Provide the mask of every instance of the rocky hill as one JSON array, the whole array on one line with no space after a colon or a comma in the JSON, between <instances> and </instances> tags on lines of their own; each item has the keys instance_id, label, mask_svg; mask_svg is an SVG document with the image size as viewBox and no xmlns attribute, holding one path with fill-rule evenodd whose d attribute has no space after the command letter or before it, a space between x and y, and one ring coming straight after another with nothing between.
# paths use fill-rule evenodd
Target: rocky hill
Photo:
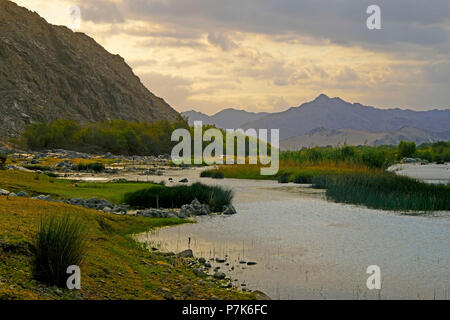
<instances>
[{"instance_id":1,"label":"rocky hill","mask_svg":"<svg viewBox=\"0 0 450 320\"><path fill-rule=\"evenodd\" d=\"M150 92L120 56L111 54L91 38L82 33L75 33L66 27L51 25L38 15L7 0L0 0L0 140L19 135L26 124L39 121L52 121L60 117L85 122L94 122L113 119L150 122L163 119L174 120L180 115L163 100Z\"/></svg>"}]
</instances>

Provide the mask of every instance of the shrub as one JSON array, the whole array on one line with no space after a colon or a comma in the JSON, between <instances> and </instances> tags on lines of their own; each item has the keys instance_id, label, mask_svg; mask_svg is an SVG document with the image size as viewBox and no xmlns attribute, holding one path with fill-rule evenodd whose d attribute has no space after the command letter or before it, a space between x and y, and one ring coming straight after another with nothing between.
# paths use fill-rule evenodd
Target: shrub
<instances>
[{"instance_id":1,"label":"shrub","mask_svg":"<svg viewBox=\"0 0 450 320\"><path fill-rule=\"evenodd\" d=\"M83 260L86 248L86 243L85 226L78 220L67 215L63 216L50 216L42 218L35 240L35 247L36 249L34 263L34 275L36 279L49 284L64 287L68 276L66 273L68 267L72 265L81 265Z\"/></svg>"},{"instance_id":2,"label":"shrub","mask_svg":"<svg viewBox=\"0 0 450 320\"><path fill-rule=\"evenodd\" d=\"M413 142L407 142L402 140L400 143L399 142L397 153L398 151L398 156L399 158L412 157L416 151L416 144Z\"/></svg>"},{"instance_id":3,"label":"shrub","mask_svg":"<svg viewBox=\"0 0 450 320\"><path fill-rule=\"evenodd\" d=\"M233 191L219 186L208 186L200 183L196 183L190 186L180 186L168 187L157 185L150 188L126 194L124 198L125 203L133 207L148 208L164 207L169 208L181 207L183 205L191 203L194 199L198 199L202 203L210 205L211 210L217 212L222 211L224 205L228 205L231 204L233 197Z\"/></svg>"},{"instance_id":4,"label":"shrub","mask_svg":"<svg viewBox=\"0 0 450 320\"><path fill-rule=\"evenodd\" d=\"M0 152L0 170L4 169L5 168L5 164L7 159L7 154L5 153Z\"/></svg>"},{"instance_id":5,"label":"shrub","mask_svg":"<svg viewBox=\"0 0 450 320\"><path fill-rule=\"evenodd\" d=\"M290 178L288 174L282 174L278 176L278 183L284 183L282 184L289 183L289 178Z\"/></svg>"},{"instance_id":6,"label":"shrub","mask_svg":"<svg viewBox=\"0 0 450 320\"><path fill-rule=\"evenodd\" d=\"M207 177L215 179L224 179L224 175L221 171L215 170L210 170L206 171L202 171L200 175L200 177Z\"/></svg>"},{"instance_id":7,"label":"shrub","mask_svg":"<svg viewBox=\"0 0 450 320\"><path fill-rule=\"evenodd\" d=\"M74 170L79 171L92 171L98 173L103 172L105 171L105 167L104 164L100 163L93 163L85 164L81 163L73 167Z\"/></svg>"}]
</instances>

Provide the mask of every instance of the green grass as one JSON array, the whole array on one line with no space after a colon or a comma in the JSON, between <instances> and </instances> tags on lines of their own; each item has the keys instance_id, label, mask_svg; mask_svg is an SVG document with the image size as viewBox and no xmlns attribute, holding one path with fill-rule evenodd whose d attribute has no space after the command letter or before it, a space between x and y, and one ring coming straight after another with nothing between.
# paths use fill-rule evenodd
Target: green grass
<instances>
[{"instance_id":1,"label":"green grass","mask_svg":"<svg viewBox=\"0 0 450 320\"><path fill-rule=\"evenodd\" d=\"M119 183L110 182L108 183L84 182L75 182L70 180L60 179L55 179L44 174L40 174L24 172L13 170L0 171L0 188L6 189L12 192L25 191L31 195L49 194L54 198L84 198L86 199L94 197L105 199L117 204L122 203L124 194L148 188L150 184L145 182Z\"/></svg>"},{"instance_id":2,"label":"green grass","mask_svg":"<svg viewBox=\"0 0 450 320\"><path fill-rule=\"evenodd\" d=\"M428 184L406 177L398 176L393 173L386 173L379 174L352 174L337 176L317 176L312 179L313 186L317 188L326 189L327 198L337 202L362 205L372 208L377 209L401 211L450 211L450 186Z\"/></svg>"},{"instance_id":3,"label":"green grass","mask_svg":"<svg viewBox=\"0 0 450 320\"><path fill-rule=\"evenodd\" d=\"M193 267L188 266L188 261L176 258L172 255L149 251L143 246L136 243L131 235L148 231L154 228L177 225L189 221L180 219L155 219L140 217L118 216L59 203L40 201L27 198L12 198L0 197L0 299L24 299L28 300L45 299L90 299L94 300L165 299L165 292L170 292L175 299L209 299L214 296L220 299L252 299L255 295L221 288L222 283L214 280L210 281L197 277L193 272ZM51 214L60 217L67 215L81 220L88 227L86 252L81 266L81 290L57 289L34 279L34 260L32 246L42 218ZM186 286L193 289L190 294L185 293Z\"/></svg>"},{"instance_id":4,"label":"green grass","mask_svg":"<svg viewBox=\"0 0 450 320\"><path fill-rule=\"evenodd\" d=\"M208 186L200 183L196 183L190 186L180 186L168 187L156 185L150 188L126 194L125 197L125 203L130 205L133 207L141 207L150 208L148 207L178 208L185 204L191 203L194 199L198 199L201 203L209 205L212 211L218 212L222 210L224 205L228 205L231 204L233 197L233 191L217 186Z\"/></svg>"},{"instance_id":5,"label":"green grass","mask_svg":"<svg viewBox=\"0 0 450 320\"><path fill-rule=\"evenodd\" d=\"M87 228L80 219L76 219L68 215L61 216L53 215L49 215L42 218L40 225L35 237L34 276L37 279L50 285L56 285L62 287L66 286L67 273L66 272L68 267L73 265L80 266L86 253L87 235Z\"/></svg>"}]
</instances>

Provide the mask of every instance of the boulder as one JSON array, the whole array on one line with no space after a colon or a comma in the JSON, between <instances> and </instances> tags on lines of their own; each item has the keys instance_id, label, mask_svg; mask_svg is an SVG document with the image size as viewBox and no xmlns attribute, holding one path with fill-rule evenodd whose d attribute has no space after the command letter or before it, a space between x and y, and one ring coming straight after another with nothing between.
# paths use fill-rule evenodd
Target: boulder
<instances>
[{"instance_id":1,"label":"boulder","mask_svg":"<svg viewBox=\"0 0 450 320\"><path fill-rule=\"evenodd\" d=\"M225 215L233 215L237 213L236 210L233 205L229 204L231 205L225 206L224 205L223 210L222 214Z\"/></svg>"},{"instance_id":2,"label":"boulder","mask_svg":"<svg viewBox=\"0 0 450 320\"><path fill-rule=\"evenodd\" d=\"M190 181L186 178L183 179L178 182L183 183L187 183Z\"/></svg>"},{"instance_id":3,"label":"boulder","mask_svg":"<svg viewBox=\"0 0 450 320\"><path fill-rule=\"evenodd\" d=\"M200 216L207 215L211 214L211 211L209 205L203 204L203 205L197 200L199 199L194 199L191 204L183 205L181 208L179 216L180 217Z\"/></svg>"},{"instance_id":4,"label":"boulder","mask_svg":"<svg viewBox=\"0 0 450 320\"><path fill-rule=\"evenodd\" d=\"M10 192L9 191L4 189L0 189L0 196L6 196L10 194Z\"/></svg>"},{"instance_id":5,"label":"boulder","mask_svg":"<svg viewBox=\"0 0 450 320\"><path fill-rule=\"evenodd\" d=\"M187 249L189 250L185 250L181 252L176 256L180 257L187 258L192 258L194 257L193 252L191 249Z\"/></svg>"},{"instance_id":6,"label":"boulder","mask_svg":"<svg viewBox=\"0 0 450 320\"><path fill-rule=\"evenodd\" d=\"M221 280L225 279L226 275L222 272L217 272L214 274L214 278L217 279Z\"/></svg>"},{"instance_id":7,"label":"boulder","mask_svg":"<svg viewBox=\"0 0 450 320\"><path fill-rule=\"evenodd\" d=\"M200 277L204 277L208 275L205 272L199 268L197 268L193 270L193 272L196 276Z\"/></svg>"},{"instance_id":8,"label":"boulder","mask_svg":"<svg viewBox=\"0 0 450 320\"><path fill-rule=\"evenodd\" d=\"M30 197L29 194L23 191L21 191L17 193L18 198L19 197L23 197L27 198Z\"/></svg>"}]
</instances>

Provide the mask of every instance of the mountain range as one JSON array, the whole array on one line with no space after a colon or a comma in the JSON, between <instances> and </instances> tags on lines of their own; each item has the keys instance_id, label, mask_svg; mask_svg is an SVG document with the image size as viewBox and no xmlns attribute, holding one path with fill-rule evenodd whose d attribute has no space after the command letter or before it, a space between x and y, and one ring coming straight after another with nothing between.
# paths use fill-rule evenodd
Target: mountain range
<instances>
[{"instance_id":1,"label":"mountain range","mask_svg":"<svg viewBox=\"0 0 450 320\"><path fill-rule=\"evenodd\" d=\"M192 110L193 111L182 112L181 114L188 119L189 124L193 125L195 121L201 121L205 124L210 125L214 125L219 128L225 129L230 128L239 128L249 122L257 120L265 116L269 115L269 113L255 113L229 108L230 109L225 109L211 116L209 116L203 113Z\"/></svg>"},{"instance_id":2,"label":"mountain range","mask_svg":"<svg viewBox=\"0 0 450 320\"><path fill-rule=\"evenodd\" d=\"M346 143L355 145L366 144L371 145L396 144L401 140L413 141L417 143L432 142L443 140L450 140L450 110L441 110L419 111L396 109L381 109L356 103L350 103L338 98L331 98L323 93L314 100L278 113L248 113L242 110L228 109L213 116L192 112L184 113L190 121L201 120L205 123L214 124L221 128L264 129L280 129L281 149L293 149L302 147L336 145Z\"/></svg>"},{"instance_id":3,"label":"mountain range","mask_svg":"<svg viewBox=\"0 0 450 320\"><path fill-rule=\"evenodd\" d=\"M149 91L120 56L111 54L91 38L83 33L74 32L63 26L51 25L37 14L6 0L0 0L0 135L2 139L19 135L26 124L34 122L51 121L61 117L82 122L94 122L115 119L150 122L163 119L174 120L180 115L163 100Z\"/></svg>"}]
</instances>

